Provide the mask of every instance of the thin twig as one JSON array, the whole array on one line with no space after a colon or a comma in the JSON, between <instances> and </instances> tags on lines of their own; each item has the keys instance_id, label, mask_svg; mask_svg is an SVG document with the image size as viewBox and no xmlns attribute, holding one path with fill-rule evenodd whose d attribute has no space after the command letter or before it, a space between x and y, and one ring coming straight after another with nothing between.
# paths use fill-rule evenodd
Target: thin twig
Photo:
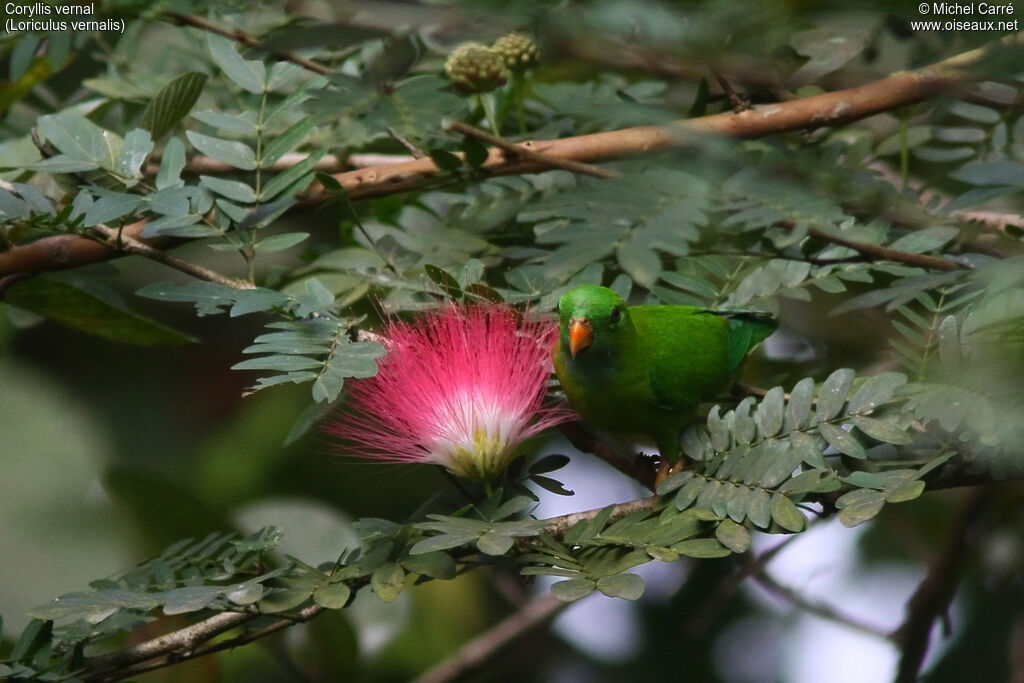
<instances>
[{"instance_id":1,"label":"thin twig","mask_svg":"<svg viewBox=\"0 0 1024 683\"><path fill-rule=\"evenodd\" d=\"M266 47L264 43L241 30L222 28L199 17L171 12L166 12L161 15L176 25L189 26L222 36L254 49L266 52L282 60L290 62L315 73L325 75L331 72L329 68L313 61L290 53L271 50Z\"/></svg>"},{"instance_id":2,"label":"thin twig","mask_svg":"<svg viewBox=\"0 0 1024 683\"><path fill-rule=\"evenodd\" d=\"M209 269L169 254L120 231L103 225L96 225L88 229L99 237L104 244L125 253L138 255L163 264L203 280L219 284L236 289L252 289L256 287L251 283L227 277Z\"/></svg>"},{"instance_id":3,"label":"thin twig","mask_svg":"<svg viewBox=\"0 0 1024 683\"><path fill-rule=\"evenodd\" d=\"M846 627L852 630L884 640L891 640L888 630L866 622L859 618L845 613L833 606L808 599L792 588L781 584L767 573L763 571L757 571L752 574L752 579L768 592L784 599L803 611L821 618Z\"/></svg>"},{"instance_id":4,"label":"thin twig","mask_svg":"<svg viewBox=\"0 0 1024 683\"><path fill-rule=\"evenodd\" d=\"M560 601L548 593L533 600L486 632L462 646L457 652L415 680L415 683L448 683L462 678L480 669L506 647L525 634L546 624L568 605Z\"/></svg>"},{"instance_id":5,"label":"thin twig","mask_svg":"<svg viewBox=\"0 0 1024 683\"><path fill-rule=\"evenodd\" d=\"M951 271L968 267L947 259L921 254L902 251L878 245L850 240L831 233L828 233L816 228L810 228L808 234L831 243L849 248L873 259L897 262L934 270Z\"/></svg>"},{"instance_id":6,"label":"thin twig","mask_svg":"<svg viewBox=\"0 0 1024 683\"><path fill-rule=\"evenodd\" d=\"M731 599L740 588L744 581L754 574L762 571L767 564L780 552L791 543L796 540L799 536L791 536L771 548L754 557L748 550L746 554L747 560L743 567L721 581L712 594L697 613L684 622L683 629L686 639L697 639L703 637Z\"/></svg>"},{"instance_id":7,"label":"thin twig","mask_svg":"<svg viewBox=\"0 0 1024 683\"><path fill-rule=\"evenodd\" d=\"M752 108L751 103L748 99L739 95L734 89L729 81L725 78L723 74L716 69L711 69L712 73L722 90L728 98L732 106L735 113L739 113L748 110Z\"/></svg>"},{"instance_id":8,"label":"thin twig","mask_svg":"<svg viewBox=\"0 0 1024 683\"><path fill-rule=\"evenodd\" d=\"M560 538L571 528L580 522L592 519L605 510L608 506L588 510L546 519L548 532L555 538ZM648 497L614 505L608 521L609 524L629 515L642 510L652 510L657 500L656 496Z\"/></svg>"},{"instance_id":9,"label":"thin twig","mask_svg":"<svg viewBox=\"0 0 1024 683\"><path fill-rule=\"evenodd\" d=\"M512 160L522 159L535 162L553 168L558 168L572 172L604 179L620 177L618 172L570 159L562 158L539 152L530 147L536 143L529 141L521 143L515 143L470 125L460 122L452 122L446 126L446 130L455 131L467 136L475 138L492 145L512 155Z\"/></svg>"},{"instance_id":10,"label":"thin twig","mask_svg":"<svg viewBox=\"0 0 1024 683\"><path fill-rule=\"evenodd\" d=\"M916 680L928 648L933 622L947 612L969 556L969 533L971 525L991 499L992 492L989 487L978 487L967 493L960 510L950 529L946 545L930 566L927 575L908 602L906 618L902 625L891 634L891 638L899 645L901 652L895 683L911 683Z\"/></svg>"},{"instance_id":11,"label":"thin twig","mask_svg":"<svg viewBox=\"0 0 1024 683\"><path fill-rule=\"evenodd\" d=\"M413 158L418 159L427 158L428 155L421 149L395 130L393 127L389 126L386 130L390 136L402 145L405 149L409 151Z\"/></svg>"}]
</instances>

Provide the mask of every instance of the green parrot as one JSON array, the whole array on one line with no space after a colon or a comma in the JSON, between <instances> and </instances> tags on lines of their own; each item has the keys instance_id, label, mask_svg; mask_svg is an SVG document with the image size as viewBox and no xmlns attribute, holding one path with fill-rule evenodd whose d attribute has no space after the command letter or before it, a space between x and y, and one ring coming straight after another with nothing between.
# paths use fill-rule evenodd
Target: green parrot
<instances>
[{"instance_id":1,"label":"green parrot","mask_svg":"<svg viewBox=\"0 0 1024 683\"><path fill-rule=\"evenodd\" d=\"M590 425L614 434L651 437L657 445L662 463L662 474L680 459L680 431L696 418L699 404L718 397L730 386L748 352L775 331L779 323L768 313L739 311L717 311L693 306L671 305L628 306L616 292L603 286L585 285L568 290L559 301L560 333L553 355L555 372L572 406Z\"/></svg>"}]
</instances>

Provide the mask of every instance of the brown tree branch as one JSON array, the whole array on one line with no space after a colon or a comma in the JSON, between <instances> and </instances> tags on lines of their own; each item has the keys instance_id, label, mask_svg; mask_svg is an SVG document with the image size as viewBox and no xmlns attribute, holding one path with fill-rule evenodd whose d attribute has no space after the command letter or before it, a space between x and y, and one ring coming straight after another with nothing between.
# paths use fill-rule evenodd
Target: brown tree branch
<instances>
[{"instance_id":1,"label":"brown tree branch","mask_svg":"<svg viewBox=\"0 0 1024 683\"><path fill-rule=\"evenodd\" d=\"M759 105L740 113L722 113L661 126L646 126L552 140L522 142L517 147L558 159L582 162L602 161L687 145L697 136L712 134L747 139L796 130L834 126L927 99L970 77L965 69L990 51L1024 42L1024 32L1007 36L986 46L915 71L905 72L862 86L769 105ZM119 254L85 238L66 235L17 246L0 254L0 278L14 274L68 268L113 258ZM440 172L432 159L413 159L339 173L334 176L354 200L378 197L419 188L424 180ZM500 150L494 149L480 170L489 176L538 172L550 168L549 164L523 159L508 159ZM315 183L306 193L305 204L319 204L329 196L323 187ZM142 222L125 228L125 233L138 238Z\"/></svg>"},{"instance_id":2,"label":"brown tree branch","mask_svg":"<svg viewBox=\"0 0 1024 683\"><path fill-rule=\"evenodd\" d=\"M835 126L930 98L969 78L971 74L965 69L994 49L1024 43L1024 31L921 69L902 73L865 85L795 100L766 105L759 105L740 113L722 113L660 126L644 126L553 140L523 142L520 146L552 157L587 162L607 160L688 145L698 136L717 135L747 139L791 131ZM338 174L334 177L355 198L375 197L416 188L422 179L440 172L434 161L428 159ZM545 170L545 165L526 160L510 161L493 152L481 169L492 175L530 173ZM323 190L312 189L311 199Z\"/></svg>"},{"instance_id":3,"label":"brown tree branch","mask_svg":"<svg viewBox=\"0 0 1024 683\"><path fill-rule=\"evenodd\" d=\"M581 174L604 179L619 177L617 172L577 161L556 157L530 149L524 144L515 143L489 133L479 128L457 121L449 124L445 129L458 132L464 135L478 139L508 153L504 156L507 161L529 160L553 168L557 168Z\"/></svg>"},{"instance_id":4,"label":"brown tree branch","mask_svg":"<svg viewBox=\"0 0 1024 683\"><path fill-rule=\"evenodd\" d=\"M415 680L415 683L450 683L480 670L504 648L514 642L525 634L548 623L567 605L548 593L535 599L497 624L493 628L467 643L454 654Z\"/></svg>"},{"instance_id":5,"label":"brown tree branch","mask_svg":"<svg viewBox=\"0 0 1024 683\"><path fill-rule=\"evenodd\" d=\"M408 155L367 153L365 154L353 154L342 157L335 155L323 155L310 170L334 174L349 170L409 161L415 157ZM206 175L235 173L238 169L230 164L202 155L188 157L185 166L187 170ZM310 154L299 152L291 152L282 156L263 170L277 173L285 171L308 158ZM146 174L152 177L158 173L159 167L158 163L149 163L146 168Z\"/></svg>"},{"instance_id":6,"label":"brown tree branch","mask_svg":"<svg viewBox=\"0 0 1024 683\"><path fill-rule=\"evenodd\" d=\"M968 492L951 527L945 548L934 560L925 578L907 603L907 615L905 621L890 637L900 646L901 653L895 683L911 683L918 680L918 674L928 648L933 623L948 610L970 553L968 548L970 527L991 497L990 487L978 487Z\"/></svg>"}]
</instances>

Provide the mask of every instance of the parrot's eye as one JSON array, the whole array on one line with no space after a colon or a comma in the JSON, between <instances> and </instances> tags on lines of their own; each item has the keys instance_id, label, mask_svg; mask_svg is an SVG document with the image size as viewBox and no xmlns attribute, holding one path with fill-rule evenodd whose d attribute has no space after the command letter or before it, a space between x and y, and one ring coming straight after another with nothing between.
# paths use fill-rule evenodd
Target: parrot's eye
<instances>
[{"instance_id":1,"label":"parrot's eye","mask_svg":"<svg viewBox=\"0 0 1024 683\"><path fill-rule=\"evenodd\" d=\"M622 313L620 307L616 306L611 311L609 316L610 324L614 325L618 324L620 321Z\"/></svg>"}]
</instances>

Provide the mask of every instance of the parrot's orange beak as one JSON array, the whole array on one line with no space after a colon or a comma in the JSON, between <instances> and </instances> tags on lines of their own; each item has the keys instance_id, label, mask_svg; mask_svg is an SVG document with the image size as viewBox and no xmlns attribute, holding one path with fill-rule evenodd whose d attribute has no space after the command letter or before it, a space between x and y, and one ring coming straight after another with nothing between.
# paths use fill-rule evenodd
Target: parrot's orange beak
<instances>
[{"instance_id":1,"label":"parrot's orange beak","mask_svg":"<svg viewBox=\"0 0 1024 683\"><path fill-rule=\"evenodd\" d=\"M572 318L569 325L569 348L571 357L574 358L580 350L587 348L593 343L593 330L588 320L584 318Z\"/></svg>"}]
</instances>

